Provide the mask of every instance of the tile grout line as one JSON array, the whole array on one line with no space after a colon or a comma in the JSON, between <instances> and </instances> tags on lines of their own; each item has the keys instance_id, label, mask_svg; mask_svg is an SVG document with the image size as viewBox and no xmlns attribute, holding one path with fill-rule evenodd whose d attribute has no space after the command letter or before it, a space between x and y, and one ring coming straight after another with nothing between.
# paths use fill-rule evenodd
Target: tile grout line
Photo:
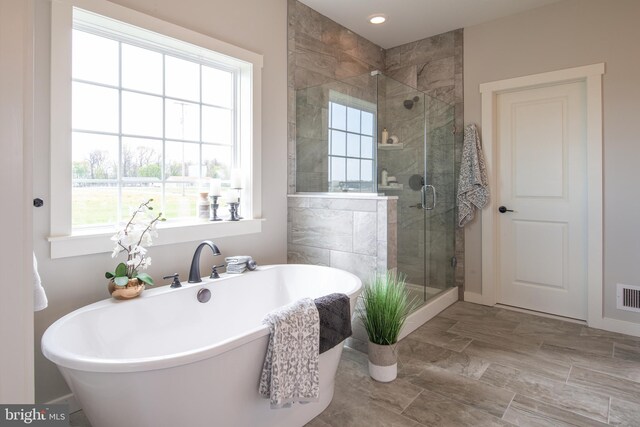
<instances>
[{"instance_id":1,"label":"tile grout line","mask_svg":"<svg viewBox=\"0 0 640 427\"><path fill-rule=\"evenodd\" d=\"M611 356L614 360L615 358L615 353L616 343L614 342L612 342L612 347Z\"/></svg>"},{"instance_id":2,"label":"tile grout line","mask_svg":"<svg viewBox=\"0 0 640 427\"><path fill-rule=\"evenodd\" d=\"M502 416L500 418L504 420L504 416L505 416L507 412L514 400L517 394L518 393L514 393L514 394L508 405L505 409Z\"/></svg>"},{"instance_id":3,"label":"tile grout line","mask_svg":"<svg viewBox=\"0 0 640 427\"><path fill-rule=\"evenodd\" d=\"M569 385L568 381L570 377L570 375L574 366L573 363L571 363L569 371L567 375L567 377L565 381L565 384Z\"/></svg>"},{"instance_id":4,"label":"tile grout line","mask_svg":"<svg viewBox=\"0 0 640 427\"><path fill-rule=\"evenodd\" d=\"M587 419L596 421L602 423L600 420L589 415L578 413L571 409L558 405L554 403L546 402L536 397L529 396L522 394L524 398L532 400L538 403L543 405L547 405L559 410L567 412L571 414L586 418ZM540 414L538 413L534 411L535 414Z\"/></svg>"},{"instance_id":5,"label":"tile grout line","mask_svg":"<svg viewBox=\"0 0 640 427\"><path fill-rule=\"evenodd\" d=\"M400 413L400 415L402 415L406 417L405 412L411 404L416 401L419 396L423 393L425 389L424 390L421 386L420 388L420 392L404 407Z\"/></svg>"}]
</instances>

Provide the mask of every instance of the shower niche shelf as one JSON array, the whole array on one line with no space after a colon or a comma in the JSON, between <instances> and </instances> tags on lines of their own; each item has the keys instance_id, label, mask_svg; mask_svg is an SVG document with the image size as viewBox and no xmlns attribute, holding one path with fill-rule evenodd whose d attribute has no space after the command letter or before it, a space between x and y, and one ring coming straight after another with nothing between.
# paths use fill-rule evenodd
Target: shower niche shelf
<instances>
[{"instance_id":1,"label":"shower niche shelf","mask_svg":"<svg viewBox=\"0 0 640 427\"><path fill-rule=\"evenodd\" d=\"M399 150L403 149L404 145L403 143L398 143L394 144L378 144L378 149L383 150Z\"/></svg>"},{"instance_id":2,"label":"shower niche shelf","mask_svg":"<svg viewBox=\"0 0 640 427\"><path fill-rule=\"evenodd\" d=\"M383 185L379 183L378 186L378 190L399 190L399 191L403 190L403 184L395 184L383 186Z\"/></svg>"}]
</instances>

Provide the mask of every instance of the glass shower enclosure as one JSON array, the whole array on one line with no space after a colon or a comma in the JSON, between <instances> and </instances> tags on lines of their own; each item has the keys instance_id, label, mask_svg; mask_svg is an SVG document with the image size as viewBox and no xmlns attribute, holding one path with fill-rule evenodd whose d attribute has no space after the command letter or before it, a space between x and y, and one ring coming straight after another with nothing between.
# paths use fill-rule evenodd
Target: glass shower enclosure
<instances>
[{"instance_id":1,"label":"glass shower enclosure","mask_svg":"<svg viewBox=\"0 0 640 427\"><path fill-rule=\"evenodd\" d=\"M417 301L426 302L441 292L454 286L455 256L455 193L454 106L432 97L410 86L378 72L373 72L365 75L296 90L296 192L342 192L373 193L397 197L397 270L406 275L408 290Z\"/></svg>"}]
</instances>

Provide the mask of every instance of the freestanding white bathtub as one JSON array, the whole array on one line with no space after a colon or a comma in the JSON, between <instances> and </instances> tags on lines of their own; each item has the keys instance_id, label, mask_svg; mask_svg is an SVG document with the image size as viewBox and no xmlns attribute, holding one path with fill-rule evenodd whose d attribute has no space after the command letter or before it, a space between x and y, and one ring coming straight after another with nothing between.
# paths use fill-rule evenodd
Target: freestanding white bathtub
<instances>
[{"instance_id":1,"label":"freestanding white bathtub","mask_svg":"<svg viewBox=\"0 0 640 427\"><path fill-rule=\"evenodd\" d=\"M268 328L260 322L269 311L303 297L314 298L334 292L349 294L352 314L361 286L361 280L349 273L335 268L307 265L272 265L239 275L224 275L218 280L205 279L199 284L183 283L183 288L171 289L167 286L146 291L137 299L128 301L104 300L79 309L61 318L48 328L42 339L42 353L56 364L94 427L169 427L302 426L324 410L333 398L335 375L342 351L342 344L320 355L320 401L281 409L270 409L269 400L258 396L258 383L268 341ZM202 287L211 290L211 299L206 303L197 302L197 293Z\"/></svg>"}]
</instances>

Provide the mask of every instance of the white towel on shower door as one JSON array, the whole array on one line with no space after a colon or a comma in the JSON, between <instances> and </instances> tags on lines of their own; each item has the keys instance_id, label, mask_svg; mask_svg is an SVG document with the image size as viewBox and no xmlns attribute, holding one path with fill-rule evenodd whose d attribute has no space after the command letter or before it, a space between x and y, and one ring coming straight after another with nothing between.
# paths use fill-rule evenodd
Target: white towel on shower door
<instances>
[{"instance_id":1,"label":"white towel on shower door","mask_svg":"<svg viewBox=\"0 0 640 427\"><path fill-rule=\"evenodd\" d=\"M474 211L476 208L481 209L488 203L489 197L488 181L485 162L481 144L477 129L475 124L468 124L464 130L464 140L457 195L458 217L459 226L462 227L474 218Z\"/></svg>"},{"instance_id":2,"label":"white towel on shower door","mask_svg":"<svg viewBox=\"0 0 640 427\"><path fill-rule=\"evenodd\" d=\"M270 399L271 408L278 408L287 407L296 402L314 402L319 400L319 315L314 301L308 297L300 300L271 312L264 318L263 323L268 325L270 330L270 337L259 385L259 393L264 397Z\"/></svg>"}]
</instances>

